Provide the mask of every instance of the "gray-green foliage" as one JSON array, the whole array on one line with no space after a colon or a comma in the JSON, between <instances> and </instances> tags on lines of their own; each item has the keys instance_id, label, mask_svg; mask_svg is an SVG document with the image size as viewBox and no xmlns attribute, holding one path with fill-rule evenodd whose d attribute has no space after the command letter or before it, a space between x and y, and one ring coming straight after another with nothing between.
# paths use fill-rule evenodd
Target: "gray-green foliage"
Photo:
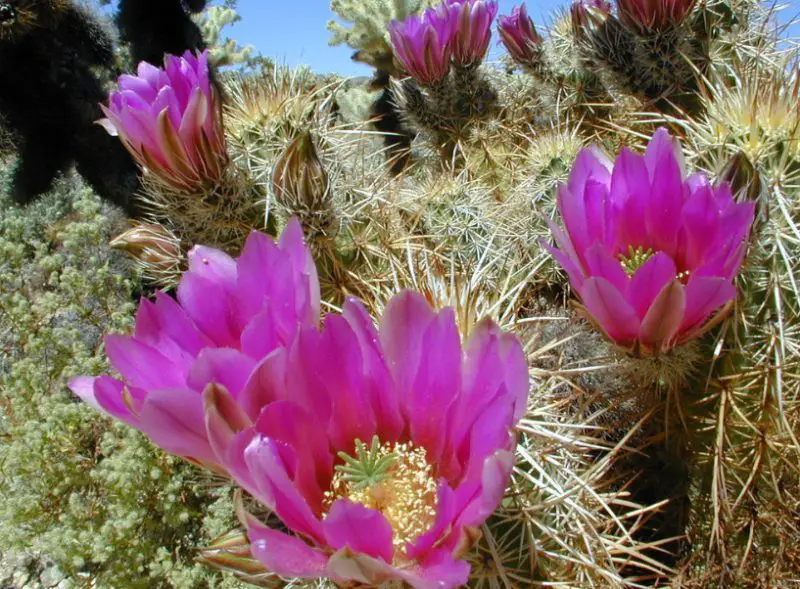
<instances>
[{"instance_id":1,"label":"gray-green foliage","mask_svg":"<svg viewBox=\"0 0 800 589\"><path fill-rule=\"evenodd\" d=\"M330 8L341 20L350 23L349 27L332 19L327 25L332 34L329 45L345 44L354 49L376 54L389 51L389 38L386 26L393 20L402 20L434 4L433 0L331 0Z\"/></svg>"},{"instance_id":2,"label":"gray-green foliage","mask_svg":"<svg viewBox=\"0 0 800 589\"><path fill-rule=\"evenodd\" d=\"M58 182L54 191L23 211L0 198L0 457L0 551L21 550L53 559L77 586L117 589L150 588L233 588L239 585L195 564L196 549L234 524L228 488L216 486L195 468L161 452L136 431L105 418L71 394L65 384L70 375L107 373L102 334L125 331L132 325L134 292L138 283L129 266L106 247L110 234L121 219L73 177ZM0 181L5 185L8 168L0 161Z\"/></svg>"},{"instance_id":3,"label":"gray-green foliage","mask_svg":"<svg viewBox=\"0 0 800 589\"><path fill-rule=\"evenodd\" d=\"M209 48L211 60L217 67L233 66L237 65L256 66L261 61L266 61L257 57L255 48L251 45L243 46L239 45L236 40L224 34L224 29L240 21L241 18L236 9L236 0L226 0L223 6L209 6L206 10L195 17L197 23Z\"/></svg>"}]
</instances>

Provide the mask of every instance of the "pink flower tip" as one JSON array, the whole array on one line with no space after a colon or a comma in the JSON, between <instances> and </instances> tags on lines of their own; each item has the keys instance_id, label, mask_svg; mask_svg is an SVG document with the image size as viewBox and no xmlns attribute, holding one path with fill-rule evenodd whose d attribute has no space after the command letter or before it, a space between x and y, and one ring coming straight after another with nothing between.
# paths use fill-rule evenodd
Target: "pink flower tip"
<instances>
[{"instance_id":1,"label":"pink flower tip","mask_svg":"<svg viewBox=\"0 0 800 589\"><path fill-rule=\"evenodd\" d=\"M499 17L498 31L502 41L513 60L522 65L531 65L537 61L540 56L543 40L536 30L533 21L528 15L525 3L514 8L511 15Z\"/></svg>"},{"instance_id":2,"label":"pink flower tip","mask_svg":"<svg viewBox=\"0 0 800 589\"><path fill-rule=\"evenodd\" d=\"M187 51L182 57L167 55L162 69L145 62L138 65L137 75L122 75L118 82L119 89L111 93L108 105L102 106L106 118L99 121L111 134L118 135L145 173L167 186L180 190L190 190L210 181L218 183L227 163L227 158L219 98L212 83L207 51L195 55Z\"/></svg>"},{"instance_id":3,"label":"pink flower tip","mask_svg":"<svg viewBox=\"0 0 800 589\"><path fill-rule=\"evenodd\" d=\"M670 27L678 26L684 21L695 5L696 0L617 0L617 5L619 16L623 23L633 31L644 35L665 30Z\"/></svg>"}]
</instances>

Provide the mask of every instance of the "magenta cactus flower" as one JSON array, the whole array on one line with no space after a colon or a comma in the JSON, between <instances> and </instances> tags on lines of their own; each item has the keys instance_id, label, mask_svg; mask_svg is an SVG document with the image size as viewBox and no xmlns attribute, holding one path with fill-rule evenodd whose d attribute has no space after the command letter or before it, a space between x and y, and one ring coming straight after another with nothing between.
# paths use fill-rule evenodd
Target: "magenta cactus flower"
<instances>
[{"instance_id":1,"label":"magenta cactus flower","mask_svg":"<svg viewBox=\"0 0 800 589\"><path fill-rule=\"evenodd\" d=\"M249 237L239 258L235 260L220 251L204 247L194 247L189 254L189 269L184 275L177 290L177 301L163 293L156 294L155 301L141 300L133 335L110 335L105 338L106 351L112 366L121 374L121 380L107 376L74 378L69 382L72 391L96 408L142 431L163 449L220 472L224 472L207 439L203 410L202 393L210 382L221 384L236 398L241 395L248 377L262 359L279 347L292 342L300 325L317 325L320 311L319 286L313 261L303 241L302 229L296 220L291 220L277 245L265 235L255 232ZM258 410L245 404L254 419Z\"/></svg>"},{"instance_id":2,"label":"magenta cactus flower","mask_svg":"<svg viewBox=\"0 0 800 589\"><path fill-rule=\"evenodd\" d=\"M728 185L712 186L703 174L686 177L679 143L664 129L656 131L643 157L624 149L613 164L594 148L586 149L579 154L567 185L560 187L557 204L566 230L551 226L558 248L547 247L566 271L587 315L612 341L637 354L658 354L700 335L724 315L719 310L736 298L736 290L732 282L744 258L755 209L754 202L735 203Z\"/></svg>"},{"instance_id":3,"label":"magenta cactus flower","mask_svg":"<svg viewBox=\"0 0 800 589\"><path fill-rule=\"evenodd\" d=\"M452 53L451 49L452 23L442 10L428 9L421 15L413 15L402 21L392 21L389 26L390 37L395 56L407 73L422 85L433 86L442 81L449 73Z\"/></svg>"},{"instance_id":4,"label":"magenta cactus flower","mask_svg":"<svg viewBox=\"0 0 800 589\"><path fill-rule=\"evenodd\" d=\"M163 70L145 62L139 65L136 76L124 75L119 78L119 90L111 93L108 106L102 105L106 118L99 121L110 134L118 136L145 172L164 184L179 190L190 190L209 182L216 183L221 177L228 162L222 125L221 106L216 90L211 82L207 50L196 56L188 51L181 57L167 55Z\"/></svg>"},{"instance_id":5,"label":"magenta cactus flower","mask_svg":"<svg viewBox=\"0 0 800 589\"><path fill-rule=\"evenodd\" d=\"M589 13L604 17L610 14L611 10L611 4L609 0L575 0L572 4L570 10L572 27L577 35L581 35L589 20Z\"/></svg>"},{"instance_id":6,"label":"magenta cactus flower","mask_svg":"<svg viewBox=\"0 0 800 589\"><path fill-rule=\"evenodd\" d=\"M528 15L526 5L524 4L514 7L510 16L503 16L499 18L498 30L501 40L511 57L518 63L524 65L530 65L540 57L540 47L543 43L543 39L536 30L533 21Z\"/></svg>"},{"instance_id":7,"label":"magenta cactus flower","mask_svg":"<svg viewBox=\"0 0 800 589\"><path fill-rule=\"evenodd\" d=\"M420 589L460 587L468 581L470 566L459 558L479 536L479 527L498 506L512 471L514 440L512 429L526 409L528 386L527 363L519 341L487 320L477 325L463 346L452 309L435 312L421 294L405 291L389 302L378 330L360 303L348 300L341 315L328 315L321 330L309 326L299 330L294 343L268 356L246 384L247 398L257 399L262 408L256 419L241 409L224 389L208 389L205 395L208 435L217 456L236 481L282 521L283 529L269 528L251 516L244 517L253 555L270 572L287 578L329 578L342 586L379 586L392 581Z\"/></svg>"},{"instance_id":8,"label":"magenta cactus flower","mask_svg":"<svg viewBox=\"0 0 800 589\"><path fill-rule=\"evenodd\" d=\"M447 14L452 24L452 44L453 62L458 66L471 66L479 64L484 58L488 50L491 34L491 27L498 11L498 5L496 0L444 0L442 7L442 12Z\"/></svg>"},{"instance_id":9,"label":"magenta cactus flower","mask_svg":"<svg viewBox=\"0 0 800 589\"><path fill-rule=\"evenodd\" d=\"M696 0L617 0L617 6L620 18L624 24L632 30L641 34L645 34L662 31L670 27L681 24L694 6Z\"/></svg>"}]
</instances>

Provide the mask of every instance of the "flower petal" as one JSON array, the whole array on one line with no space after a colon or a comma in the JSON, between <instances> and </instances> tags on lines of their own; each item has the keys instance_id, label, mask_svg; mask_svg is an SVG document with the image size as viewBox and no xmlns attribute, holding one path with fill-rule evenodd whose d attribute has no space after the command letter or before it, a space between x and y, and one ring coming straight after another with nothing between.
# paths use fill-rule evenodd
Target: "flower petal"
<instances>
[{"instance_id":1,"label":"flower petal","mask_svg":"<svg viewBox=\"0 0 800 589\"><path fill-rule=\"evenodd\" d=\"M369 441L376 434L376 422L374 413L363 382L363 361L358 340L352 329L343 317L334 315L327 315L325 322L321 340L314 359L314 365L318 373L320 381L332 403L333 412L330 421L329 431L332 446L338 451L352 452L354 440Z\"/></svg>"},{"instance_id":2,"label":"flower petal","mask_svg":"<svg viewBox=\"0 0 800 589\"><path fill-rule=\"evenodd\" d=\"M339 499L333 503L323 523L327 545L336 551L346 548L355 553L361 553L391 563L394 549L392 543L393 531L391 526L382 513L345 499Z\"/></svg>"},{"instance_id":3,"label":"flower petal","mask_svg":"<svg viewBox=\"0 0 800 589\"><path fill-rule=\"evenodd\" d=\"M400 409L399 400L394 392L390 374L380 344L379 335L368 314L361 303L354 299L350 299L345 303L343 314L358 339L363 360L363 378L365 390L375 414L377 433L383 442L396 442L405 425Z\"/></svg>"},{"instance_id":4,"label":"flower petal","mask_svg":"<svg viewBox=\"0 0 800 589\"><path fill-rule=\"evenodd\" d=\"M404 291L392 297L386 307L379 332L387 363L394 380L401 407L408 416L413 383L423 356L422 340L427 330L437 316L422 295L411 291Z\"/></svg>"},{"instance_id":5,"label":"flower petal","mask_svg":"<svg viewBox=\"0 0 800 589\"><path fill-rule=\"evenodd\" d=\"M686 307L686 295L683 285L676 279L667 284L656 297L641 324L639 340L643 346L657 353L668 349L677 334L682 322Z\"/></svg>"},{"instance_id":6,"label":"flower petal","mask_svg":"<svg viewBox=\"0 0 800 589\"><path fill-rule=\"evenodd\" d=\"M291 530L321 544L324 540L324 528L311 509L295 483L290 478L283 456L295 454L292 447L257 434L245 451L245 460L255 482L261 492L259 496L271 499L270 507L286 526ZM295 464L298 457L293 456Z\"/></svg>"},{"instance_id":7,"label":"flower petal","mask_svg":"<svg viewBox=\"0 0 800 589\"><path fill-rule=\"evenodd\" d=\"M659 252L653 256L635 272L628 286L626 299L633 305L639 318L643 319L652 305L656 297L668 283L675 279L677 275L677 269L672 259L665 252Z\"/></svg>"},{"instance_id":8,"label":"flower petal","mask_svg":"<svg viewBox=\"0 0 800 589\"><path fill-rule=\"evenodd\" d=\"M736 289L726 278L710 277L691 277L686 286L686 308L680 330L684 332L699 327L717 309L736 298Z\"/></svg>"},{"instance_id":9,"label":"flower petal","mask_svg":"<svg viewBox=\"0 0 800 589\"><path fill-rule=\"evenodd\" d=\"M580 293L582 300L588 311L600 326L611 339L624 345L631 343L637 338L640 325L640 321L635 311L618 290L607 280L601 277L592 277L587 279Z\"/></svg>"},{"instance_id":10,"label":"flower petal","mask_svg":"<svg viewBox=\"0 0 800 589\"><path fill-rule=\"evenodd\" d=\"M199 461L216 463L216 454L212 449L207 437L201 393L183 388L173 389L158 389L149 392L142 407L139 419L140 429L158 445L166 451L173 454L193 458Z\"/></svg>"},{"instance_id":11,"label":"flower petal","mask_svg":"<svg viewBox=\"0 0 800 589\"><path fill-rule=\"evenodd\" d=\"M333 458L323 425L315 422L313 416L300 406L290 401L277 401L265 406L258 418L255 429L259 434L292 447L298 455L298 469L294 477L295 483L310 507L318 513L322 511L323 491L328 489L333 475Z\"/></svg>"},{"instance_id":12,"label":"flower petal","mask_svg":"<svg viewBox=\"0 0 800 589\"><path fill-rule=\"evenodd\" d=\"M180 367L171 362L159 352L150 346L132 337L119 335L108 335L105 339L106 352L112 366L134 387L145 389L180 387L184 385L186 375L182 373Z\"/></svg>"},{"instance_id":13,"label":"flower petal","mask_svg":"<svg viewBox=\"0 0 800 589\"><path fill-rule=\"evenodd\" d=\"M279 576L301 578L317 578L326 576L326 569L328 557L325 553L311 547L299 538L291 536L264 526L256 526L250 525L247 531L251 553L267 570Z\"/></svg>"},{"instance_id":14,"label":"flower petal","mask_svg":"<svg viewBox=\"0 0 800 589\"><path fill-rule=\"evenodd\" d=\"M256 366L256 362L248 356L236 350L228 348L206 348L199 354L188 375L187 384L198 392L202 392L208 384L215 383L224 386L234 398L238 397L248 381L250 375Z\"/></svg>"}]
</instances>

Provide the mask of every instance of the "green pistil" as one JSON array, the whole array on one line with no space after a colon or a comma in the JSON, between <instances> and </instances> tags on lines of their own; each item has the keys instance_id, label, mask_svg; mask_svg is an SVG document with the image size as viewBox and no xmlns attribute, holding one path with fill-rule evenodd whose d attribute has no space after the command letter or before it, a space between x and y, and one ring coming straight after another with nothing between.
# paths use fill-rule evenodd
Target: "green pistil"
<instances>
[{"instance_id":1,"label":"green pistil","mask_svg":"<svg viewBox=\"0 0 800 589\"><path fill-rule=\"evenodd\" d=\"M382 447L378 437L374 436L370 447L359 440L355 440L355 458L339 451L338 455L344 463L335 467L336 471L342 473L342 478L349 484L351 490L371 488L383 482L391 476L391 469L397 457L394 453L387 453L386 449Z\"/></svg>"},{"instance_id":2,"label":"green pistil","mask_svg":"<svg viewBox=\"0 0 800 589\"><path fill-rule=\"evenodd\" d=\"M631 277L635 274L637 270L643 266L655 253L650 247L646 251L642 245L635 249L631 246L628 246L628 255L619 254L619 259L622 266L626 273Z\"/></svg>"}]
</instances>

